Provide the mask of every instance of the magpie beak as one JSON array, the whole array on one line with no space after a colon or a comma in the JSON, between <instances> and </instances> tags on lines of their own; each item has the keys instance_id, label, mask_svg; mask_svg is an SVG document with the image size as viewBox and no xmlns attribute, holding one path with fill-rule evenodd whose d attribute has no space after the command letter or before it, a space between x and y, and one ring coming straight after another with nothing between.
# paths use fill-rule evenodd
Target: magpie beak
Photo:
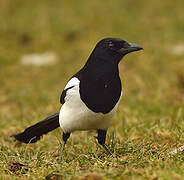
<instances>
[{"instance_id":1,"label":"magpie beak","mask_svg":"<svg viewBox=\"0 0 184 180\"><path fill-rule=\"evenodd\" d=\"M127 54L134 51L138 51L143 49L141 46L135 43L127 43L126 46L124 45L125 46L118 51L123 55Z\"/></svg>"}]
</instances>

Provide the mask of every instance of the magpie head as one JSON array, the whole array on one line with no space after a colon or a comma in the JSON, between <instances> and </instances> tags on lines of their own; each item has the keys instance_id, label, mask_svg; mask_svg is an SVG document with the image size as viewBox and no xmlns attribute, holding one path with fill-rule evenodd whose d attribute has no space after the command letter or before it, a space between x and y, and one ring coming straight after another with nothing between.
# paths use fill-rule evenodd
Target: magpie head
<instances>
[{"instance_id":1,"label":"magpie head","mask_svg":"<svg viewBox=\"0 0 184 180\"><path fill-rule=\"evenodd\" d=\"M98 57L107 59L111 59L118 62L122 59L125 55L134 51L138 51L142 49L143 49L140 45L133 43L129 43L124 40L123 40L119 38L107 38L103 39L99 42L97 44L94 50L94 54Z\"/></svg>"}]
</instances>

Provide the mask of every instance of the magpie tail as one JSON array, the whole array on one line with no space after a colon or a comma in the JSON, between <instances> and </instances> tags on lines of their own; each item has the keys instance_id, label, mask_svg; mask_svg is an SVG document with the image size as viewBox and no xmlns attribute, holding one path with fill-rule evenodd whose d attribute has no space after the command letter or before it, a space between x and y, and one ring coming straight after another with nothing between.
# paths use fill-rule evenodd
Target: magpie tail
<instances>
[{"instance_id":1,"label":"magpie tail","mask_svg":"<svg viewBox=\"0 0 184 180\"><path fill-rule=\"evenodd\" d=\"M59 113L56 113L39 122L34 125L31 126L25 129L24 132L18 134L12 135L15 139L21 142L28 143L34 143L40 140L41 136L44 134L46 134L55 129L59 127Z\"/></svg>"}]
</instances>

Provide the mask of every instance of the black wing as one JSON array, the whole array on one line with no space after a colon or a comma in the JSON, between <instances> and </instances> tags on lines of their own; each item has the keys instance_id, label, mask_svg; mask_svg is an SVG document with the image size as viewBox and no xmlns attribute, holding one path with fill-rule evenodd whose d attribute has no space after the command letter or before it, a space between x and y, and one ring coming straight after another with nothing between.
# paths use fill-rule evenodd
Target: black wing
<instances>
[{"instance_id":1,"label":"black wing","mask_svg":"<svg viewBox=\"0 0 184 180\"><path fill-rule=\"evenodd\" d=\"M60 103L63 104L65 103L66 92L70 89L74 87L75 86L72 86L63 90L61 95L60 98Z\"/></svg>"},{"instance_id":2,"label":"black wing","mask_svg":"<svg viewBox=\"0 0 184 180\"><path fill-rule=\"evenodd\" d=\"M79 88L80 96L82 100L88 108L97 113L101 112L101 113L105 114L111 111L115 106L119 100L121 95L121 82L118 74L116 73L111 73L111 72L103 74L104 73L94 72L92 73L82 70L75 75L80 81Z\"/></svg>"}]
</instances>

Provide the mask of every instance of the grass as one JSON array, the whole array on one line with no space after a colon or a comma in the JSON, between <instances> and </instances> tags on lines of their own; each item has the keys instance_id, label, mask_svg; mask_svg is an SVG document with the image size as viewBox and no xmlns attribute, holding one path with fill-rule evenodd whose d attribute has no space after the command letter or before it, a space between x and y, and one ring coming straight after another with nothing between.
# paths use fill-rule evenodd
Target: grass
<instances>
[{"instance_id":1,"label":"grass","mask_svg":"<svg viewBox=\"0 0 184 180\"><path fill-rule=\"evenodd\" d=\"M115 180L124 179L184 179L184 156L182 152L173 155L169 154L173 149L184 145L184 69L183 55L172 54L173 47L184 42L183 2L178 0L161 1L157 0L150 2L145 0L139 1L104 0L100 1L63 1L55 0L25 1L21 0L17 1L0 1L0 91L0 135L0 179L43 179L51 173L62 175L64 179L69 179L94 172L101 175L104 179L111 179ZM128 41L138 43L144 47L144 51L127 55L119 65L121 77L124 89L124 94L112 127L108 130L107 144L115 154L115 158L108 156L95 140L95 132L77 132L73 133L67 144L63 162L58 164L59 150L62 130L58 129L42 138L37 144L28 145L15 143L10 135L21 131L26 127L39 121L51 114L59 111L60 107L59 100L60 94L70 76L82 67L97 41L105 37L120 37ZM25 54L46 52L51 51L58 54L60 61L55 65L45 67L25 66L20 64L20 57Z\"/></svg>"}]
</instances>

